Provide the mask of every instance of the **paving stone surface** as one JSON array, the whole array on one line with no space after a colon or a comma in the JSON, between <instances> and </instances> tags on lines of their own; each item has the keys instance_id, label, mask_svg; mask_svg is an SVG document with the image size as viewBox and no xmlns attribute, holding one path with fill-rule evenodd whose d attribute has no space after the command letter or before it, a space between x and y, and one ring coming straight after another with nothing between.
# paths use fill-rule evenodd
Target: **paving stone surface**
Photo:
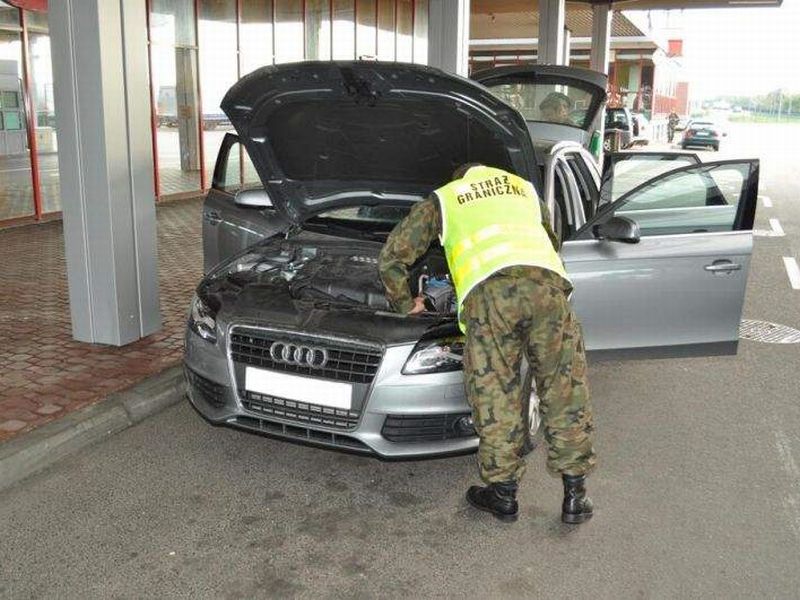
<instances>
[{"instance_id":1,"label":"paving stone surface","mask_svg":"<svg viewBox=\"0 0 800 600\"><path fill-rule=\"evenodd\" d=\"M201 198L160 204L157 208L160 298L163 327L156 333L122 348L77 342L72 339L69 310L62 228L60 221L0 230L0 442L26 432L80 408L98 402L112 392L121 390L178 362L181 356L186 310L194 289L202 275Z\"/></svg>"}]
</instances>

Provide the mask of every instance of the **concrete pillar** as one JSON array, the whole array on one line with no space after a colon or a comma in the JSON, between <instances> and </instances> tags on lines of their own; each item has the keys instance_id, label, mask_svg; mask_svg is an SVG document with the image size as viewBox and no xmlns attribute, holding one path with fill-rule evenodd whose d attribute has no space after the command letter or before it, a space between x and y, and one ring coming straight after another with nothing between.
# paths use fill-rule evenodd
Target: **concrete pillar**
<instances>
[{"instance_id":1,"label":"concrete pillar","mask_svg":"<svg viewBox=\"0 0 800 600\"><path fill-rule=\"evenodd\" d=\"M562 63L565 67L570 65L571 43L571 32L568 28L564 28L563 37Z\"/></svg>"},{"instance_id":2,"label":"concrete pillar","mask_svg":"<svg viewBox=\"0 0 800 600\"><path fill-rule=\"evenodd\" d=\"M613 13L610 4L593 4L592 37L590 55L590 69L607 74L609 73L609 63L612 19ZM602 143L604 139L604 131L605 111L600 111L592 125L592 129L598 133L602 149ZM598 148L596 155L598 159L602 159L602 150Z\"/></svg>"},{"instance_id":3,"label":"concrete pillar","mask_svg":"<svg viewBox=\"0 0 800 600\"><path fill-rule=\"evenodd\" d=\"M50 26L56 114L59 118L59 167L70 306L74 338L86 342L124 345L160 329L150 105L147 53L145 0L61 0L50 3Z\"/></svg>"},{"instance_id":4,"label":"concrete pillar","mask_svg":"<svg viewBox=\"0 0 800 600\"><path fill-rule=\"evenodd\" d=\"M470 0L430 0L429 7L428 34L428 65L436 67L448 72L464 76L468 76Z\"/></svg>"},{"instance_id":5,"label":"concrete pillar","mask_svg":"<svg viewBox=\"0 0 800 600\"><path fill-rule=\"evenodd\" d=\"M538 63L543 64L559 65L564 64L565 1L566 0L539 0L539 12Z\"/></svg>"},{"instance_id":6,"label":"concrete pillar","mask_svg":"<svg viewBox=\"0 0 800 600\"><path fill-rule=\"evenodd\" d=\"M610 5L596 4L591 8L593 12L591 50L590 57L590 69L608 74L609 70L609 62L611 35L612 17L612 11Z\"/></svg>"}]
</instances>

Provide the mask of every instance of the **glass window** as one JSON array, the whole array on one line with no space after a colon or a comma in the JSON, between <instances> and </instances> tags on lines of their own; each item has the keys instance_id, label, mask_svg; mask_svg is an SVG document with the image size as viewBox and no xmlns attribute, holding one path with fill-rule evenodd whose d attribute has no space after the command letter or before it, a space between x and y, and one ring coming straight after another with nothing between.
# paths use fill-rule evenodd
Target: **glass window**
<instances>
[{"instance_id":1,"label":"glass window","mask_svg":"<svg viewBox=\"0 0 800 600\"><path fill-rule=\"evenodd\" d=\"M625 216L638 222L642 236L725 231L731 231L734 226L741 194L749 173L749 163L697 166L696 168L668 175L644 187L636 192L615 211L617 215Z\"/></svg>"},{"instance_id":2,"label":"glass window","mask_svg":"<svg viewBox=\"0 0 800 600\"><path fill-rule=\"evenodd\" d=\"M31 30L36 30L40 32L48 32L48 12L25 10L26 26Z\"/></svg>"},{"instance_id":3,"label":"glass window","mask_svg":"<svg viewBox=\"0 0 800 600\"><path fill-rule=\"evenodd\" d=\"M241 74L245 75L262 66L273 64L273 38L272 15L273 8L272 0L248 0L241 5L240 44L240 64Z\"/></svg>"},{"instance_id":4,"label":"glass window","mask_svg":"<svg viewBox=\"0 0 800 600\"><path fill-rule=\"evenodd\" d=\"M414 11L413 0L397 0L396 52L396 60L402 62L412 62L413 58L413 27Z\"/></svg>"},{"instance_id":5,"label":"glass window","mask_svg":"<svg viewBox=\"0 0 800 600\"><path fill-rule=\"evenodd\" d=\"M222 186L224 190L231 192L244 188L248 188L261 187L261 183L259 178L246 150L240 143L235 143L230 147L225 168L225 174Z\"/></svg>"},{"instance_id":6,"label":"glass window","mask_svg":"<svg viewBox=\"0 0 800 600\"><path fill-rule=\"evenodd\" d=\"M5 109L17 108L20 106L19 99L19 92L15 91L11 91L3 90L2 93L2 97L0 101L0 105Z\"/></svg>"},{"instance_id":7,"label":"glass window","mask_svg":"<svg viewBox=\"0 0 800 600\"><path fill-rule=\"evenodd\" d=\"M22 122L22 118L21 114L17 111L3 111L4 123L4 129L7 131L14 131L23 129Z\"/></svg>"},{"instance_id":8,"label":"glass window","mask_svg":"<svg viewBox=\"0 0 800 600\"><path fill-rule=\"evenodd\" d=\"M631 153L619 155L610 166L613 171L613 178L604 184L603 195L600 203L605 204L615 201L639 185L669 171L694 164L699 161L691 155Z\"/></svg>"},{"instance_id":9,"label":"glass window","mask_svg":"<svg viewBox=\"0 0 800 600\"><path fill-rule=\"evenodd\" d=\"M182 0L152 0L151 5L151 74L157 125L157 162L161 195L198 191L201 187L200 172L198 90L197 79L198 61L194 20L194 2Z\"/></svg>"},{"instance_id":10,"label":"glass window","mask_svg":"<svg viewBox=\"0 0 800 600\"><path fill-rule=\"evenodd\" d=\"M377 54L376 45L376 0L357 0L356 53L357 59L366 59L375 58Z\"/></svg>"},{"instance_id":11,"label":"glass window","mask_svg":"<svg viewBox=\"0 0 800 600\"><path fill-rule=\"evenodd\" d=\"M416 0L415 5L414 31L413 62L421 64L428 64L428 0Z\"/></svg>"},{"instance_id":12,"label":"glass window","mask_svg":"<svg viewBox=\"0 0 800 600\"><path fill-rule=\"evenodd\" d=\"M275 63L281 63L302 61L304 57L304 29L302 7L302 3L292 0L274 0L275 4Z\"/></svg>"},{"instance_id":13,"label":"glass window","mask_svg":"<svg viewBox=\"0 0 800 600\"><path fill-rule=\"evenodd\" d=\"M521 81L504 83L496 85L489 84L493 94L518 109L527 121L549 122L584 128L589 128L591 118L589 112L594 96L592 92L576 86L571 86L555 83Z\"/></svg>"},{"instance_id":14,"label":"glass window","mask_svg":"<svg viewBox=\"0 0 800 600\"><path fill-rule=\"evenodd\" d=\"M199 4L200 12L198 25L199 33L199 63L201 83L202 131L204 147L204 157L207 183L211 181L217 154L226 131L233 131L233 127L221 108L221 102L228 90L238 79L237 49L236 42L236 0L201 0Z\"/></svg>"},{"instance_id":15,"label":"glass window","mask_svg":"<svg viewBox=\"0 0 800 600\"><path fill-rule=\"evenodd\" d=\"M378 60L391 61L395 60L395 0L377 0L377 20L378 26L377 49Z\"/></svg>"},{"instance_id":16,"label":"glass window","mask_svg":"<svg viewBox=\"0 0 800 600\"><path fill-rule=\"evenodd\" d=\"M193 0L151 0L150 34L152 43L196 47L196 35L194 19L195 15Z\"/></svg>"},{"instance_id":17,"label":"glass window","mask_svg":"<svg viewBox=\"0 0 800 600\"><path fill-rule=\"evenodd\" d=\"M305 20L305 60L329 60L331 56L331 39L330 0L305 0L306 9Z\"/></svg>"},{"instance_id":18,"label":"glass window","mask_svg":"<svg viewBox=\"0 0 800 600\"><path fill-rule=\"evenodd\" d=\"M18 27L20 25L19 10L16 8L11 6L7 3L0 0L0 25L6 25L14 27Z\"/></svg>"},{"instance_id":19,"label":"glass window","mask_svg":"<svg viewBox=\"0 0 800 600\"><path fill-rule=\"evenodd\" d=\"M45 32L29 32L29 53L34 111L36 118L36 139L42 209L44 213L61 211L61 203L58 164L58 146L53 84L53 73L51 59L50 36ZM41 31L45 31L46 21L42 16L47 17L46 13L31 13L39 16L38 24Z\"/></svg>"},{"instance_id":20,"label":"glass window","mask_svg":"<svg viewBox=\"0 0 800 600\"><path fill-rule=\"evenodd\" d=\"M22 56L21 33L14 31L0 31L0 101L3 125L0 131L0 221L34 214L31 164L24 116L20 102L22 86ZM5 10L0 3L0 15Z\"/></svg>"},{"instance_id":21,"label":"glass window","mask_svg":"<svg viewBox=\"0 0 800 600\"><path fill-rule=\"evenodd\" d=\"M332 58L336 60L351 60L355 58L355 43L354 0L333 0L333 54Z\"/></svg>"}]
</instances>

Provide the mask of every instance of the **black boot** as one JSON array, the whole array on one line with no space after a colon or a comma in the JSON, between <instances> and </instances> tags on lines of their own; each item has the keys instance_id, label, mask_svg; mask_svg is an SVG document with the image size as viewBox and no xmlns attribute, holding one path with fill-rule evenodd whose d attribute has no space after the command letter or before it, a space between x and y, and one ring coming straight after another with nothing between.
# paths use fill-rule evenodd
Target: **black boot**
<instances>
[{"instance_id":1,"label":"black boot","mask_svg":"<svg viewBox=\"0 0 800 600\"><path fill-rule=\"evenodd\" d=\"M573 476L564 474L562 475L564 486L564 498L562 508L562 522L572 524L580 524L590 519L593 515L593 505L591 500L586 496L585 481L585 475Z\"/></svg>"},{"instance_id":2,"label":"black boot","mask_svg":"<svg viewBox=\"0 0 800 600\"><path fill-rule=\"evenodd\" d=\"M518 504L516 500L517 482L504 482L502 483L493 483L485 487L477 486L470 487L466 495L469 504L480 510L492 513L497 518L504 521L516 521L518 517Z\"/></svg>"}]
</instances>

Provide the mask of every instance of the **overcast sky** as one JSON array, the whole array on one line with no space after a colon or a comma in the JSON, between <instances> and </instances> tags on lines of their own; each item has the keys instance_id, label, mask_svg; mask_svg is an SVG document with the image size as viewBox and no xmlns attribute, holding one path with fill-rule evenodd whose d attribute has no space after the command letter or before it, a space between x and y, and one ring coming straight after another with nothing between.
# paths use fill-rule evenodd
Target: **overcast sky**
<instances>
[{"instance_id":1,"label":"overcast sky","mask_svg":"<svg viewBox=\"0 0 800 600\"><path fill-rule=\"evenodd\" d=\"M682 15L672 15L671 23L683 26L685 64L691 83L692 97L709 97L724 94L748 95L763 94L779 88L800 94L800 0L785 0L780 8L740 8L708 10L695 9L682 11ZM653 18L656 24L663 20Z\"/></svg>"}]
</instances>

